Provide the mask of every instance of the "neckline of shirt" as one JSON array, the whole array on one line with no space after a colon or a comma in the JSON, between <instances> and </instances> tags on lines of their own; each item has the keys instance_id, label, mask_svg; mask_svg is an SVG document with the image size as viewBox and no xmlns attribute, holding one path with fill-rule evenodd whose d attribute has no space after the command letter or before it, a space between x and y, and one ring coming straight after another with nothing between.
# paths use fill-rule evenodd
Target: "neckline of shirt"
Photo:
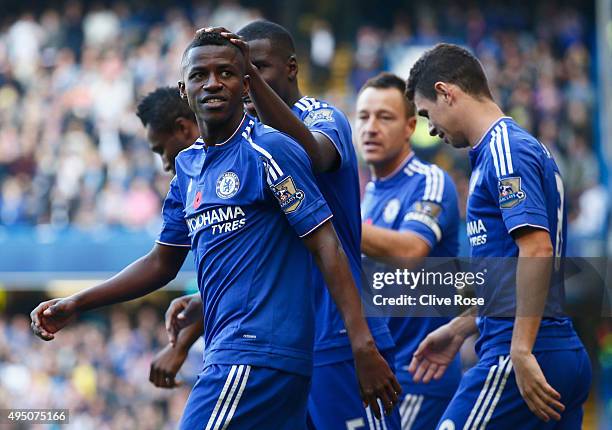
<instances>
[{"instance_id":1,"label":"neckline of shirt","mask_svg":"<svg viewBox=\"0 0 612 430\"><path fill-rule=\"evenodd\" d=\"M471 148L470 151L475 151L480 147L482 143L489 134L490 134L491 130L503 120L508 119L512 120L512 117L508 116L502 116L493 122L487 130L482 136L479 140L478 143Z\"/></svg>"},{"instance_id":2,"label":"neckline of shirt","mask_svg":"<svg viewBox=\"0 0 612 430\"><path fill-rule=\"evenodd\" d=\"M372 177L372 181L379 184L387 183L399 174L407 165L414 157L415 155L414 151L411 151L408 155L399 165L394 171L384 177L378 178L373 175Z\"/></svg>"},{"instance_id":3,"label":"neckline of shirt","mask_svg":"<svg viewBox=\"0 0 612 430\"><path fill-rule=\"evenodd\" d=\"M195 142L203 145L203 149L207 149L208 150L212 148L221 147L225 145L234 139L239 133L243 127L246 122L247 116L245 112L240 123L229 138L219 144L207 146L201 136Z\"/></svg>"}]
</instances>

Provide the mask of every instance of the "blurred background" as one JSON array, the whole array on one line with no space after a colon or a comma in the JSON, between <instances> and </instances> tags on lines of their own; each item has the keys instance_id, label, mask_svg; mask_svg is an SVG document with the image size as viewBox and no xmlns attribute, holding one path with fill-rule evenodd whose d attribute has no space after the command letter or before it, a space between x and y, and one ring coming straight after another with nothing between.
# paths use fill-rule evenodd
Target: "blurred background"
<instances>
[{"instance_id":1,"label":"blurred background","mask_svg":"<svg viewBox=\"0 0 612 430\"><path fill-rule=\"evenodd\" d=\"M186 386L170 391L153 388L147 380L152 355L167 343L161 319L170 299L194 287L191 258L172 285L144 299L89 314L49 345L31 336L28 314L40 300L65 295L108 277L150 249L160 226L160 209L170 178L150 151L134 109L140 98L160 85L176 85L180 56L196 28L220 24L234 31L254 19L263 17L284 24L296 37L302 92L330 101L354 118L355 93L368 78L386 69L406 78L413 62L425 50L444 40L469 47L483 62L495 97L504 110L552 151L565 179L569 216L568 255L598 259L607 278L607 257L612 251L609 228L611 187L608 180L612 149L612 0L582 1L383 1L343 0L155 1L0 1L0 302L0 408L70 408L73 429L167 429L175 426L201 361L201 346L193 351L182 375ZM575 322L592 358L595 376L584 429L612 429L612 321L604 310L606 281L588 297L568 290L569 306L590 311L576 311ZM457 185L463 217L470 170L466 152L450 149L428 135L426 124L420 120L412 145L421 156L449 170ZM468 252L464 227L461 235L463 253ZM370 173L362 166L363 184Z\"/></svg>"}]
</instances>

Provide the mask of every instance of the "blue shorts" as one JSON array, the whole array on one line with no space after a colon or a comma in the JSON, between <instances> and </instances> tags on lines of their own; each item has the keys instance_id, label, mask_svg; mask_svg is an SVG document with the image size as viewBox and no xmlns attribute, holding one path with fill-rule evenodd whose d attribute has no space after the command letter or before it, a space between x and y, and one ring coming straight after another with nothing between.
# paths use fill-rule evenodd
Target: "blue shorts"
<instances>
[{"instance_id":1,"label":"blue shorts","mask_svg":"<svg viewBox=\"0 0 612 430\"><path fill-rule=\"evenodd\" d=\"M370 408L364 408L361 398L353 359L340 362L314 367L312 378L312 387L308 401L308 429L313 430L400 430L400 420L398 408L394 408L392 414L380 421L376 419ZM393 355L391 351L380 351L393 370Z\"/></svg>"},{"instance_id":2,"label":"blue shorts","mask_svg":"<svg viewBox=\"0 0 612 430\"><path fill-rule=\"evenodd\" d=\"M582 406L588 396L591 382L591 368L588 356L584 349L536 352L534 354L548 382L561 396L561 402L566 406L559 422L551 420L547 423L541 420L529 410L518 389L509 356L494 356L482 359L464 375L457 391L438 425L437 430L479 429L512 430L580 430L583 416Z\"/></svg>"},{"instance_id":3,"label":"blue shorts","mask_svg":"<svg viewBox=\"0 0 612 430\"><path fill-rule=\"evenodd\" d=\"M404 391L402 400L399 410L401 418L401 430L434 430L436 426L447 407L452 397L437 397L424 394L411 394Z\"/></svg>"},{"instance_id":4,"label":"blue shorts","mask_svg":"<svg viewBox=\"0 0 612 430\"><path fill-rule=\"evenodd\" d=\"M189 397L180 424L180 429L219 430L223 429L240 430L258 430L263 429L286 430L304 430L306 426L306 410L308 394L310 387L310 378L273 369L243 365L210 365L200 373Z\"/></svg>"}]
</instances>

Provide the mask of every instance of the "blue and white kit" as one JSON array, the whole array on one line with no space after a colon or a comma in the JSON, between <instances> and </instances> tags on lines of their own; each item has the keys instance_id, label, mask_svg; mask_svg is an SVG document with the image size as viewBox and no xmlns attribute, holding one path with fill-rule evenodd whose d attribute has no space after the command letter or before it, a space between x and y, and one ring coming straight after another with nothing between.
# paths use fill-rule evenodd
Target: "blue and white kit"
<instances>
[{"instance_id":1,"label":"blue and white kit","mask_svg":"<svg viewBox=\"0 0 612 430\"><path fill-rule=\"evenodd\" d=\"M312 367L314 332L314 298L311 275L313 268L312 258L300 238L306 236L333 216L315 183L309 158L302 148L289 137L245 115L239 127L226 142L213 146L206 146L200 140L176 157L176 173L163 207L163 226L158 241L161 245L190 247L195 254L199 288L203 304L205 352L204 370L191 393L181 423L181 428L218 429L222 428L251 429L256 418L261 428L300 429L306 424L306 404ZM265 402L265 396L285 401Z\"/></svg>"},{"instance_id":2,"label":"blue and white kit","mask_svg":"<svg viewBox=\"0 0 612 430\"><path fill-rule=\"evenodd\" d=\"M458 252L458 229L459 215L456 190L453 182L447 173L435 165L422 162L412 152L395 172L384 178L374 178L366 187L366 191L362 205L362 218L365 223L401 232L407 231L417 235L430 246L430 257L456 257ZM415 316L389 318L389 328L396 344L396 374L403 390L403 401L399 404L403 430L427 430L435 428L457 387L461 376L460 362L457 356L440 380L433 380L426 384L413 382L412 376L407 369L413 354L422 340L432 331L449 321L447 317Z\"/></svg>"},{"instance_id":3,"label":"blue and white kit","mask_svg":"<svg viewBox=\"0 0 612 430\"><path fill-rule=\"evenodd\" d=\"M316 322L314 352L314 367L309 407L310 425L319 430L347 429L347 423L365 423L363 427L351 427L356 429L363 428L372 419L371 412L364 410L359 392L350 343L341 316L326 287L321 273L316 267L314 271ZM350 125L345 115L339 110L325 102L309 97L303 97L291 107L295 115L313 132L325 135L334 145L339 155L340 163L333 171L315 174L316 183L333 213L333 224L348 259L357 287L361 288L362 271L361 266L361 231L358 163L353 143ZM368 319L369 327L380 351L386 356L392 357L393 340L385 321L380 318ZM395 412L384 420L385 429L399 429L399 415ZM370 429L375 430L383 424L374 418ZM340 384L331 381L329 376L332 368L337 374L333 381L344 381ZM342 402L329 402L330 398L342 398Z\"/></svg>"},{"instance_id":4,"label":"blue and white kit","mask_svg":"<svg viewBox=\"0 0 612 430\"><path fill-rule=\"evenodd\" d=\"M509 354L514 318L492 316L481 309L478 324L480 335L476 345L480 361L466 373L438 428L443 430L462 429L581 429L582 405L588 394L591 377L589 360L569 318L563 316L563 274L555 268L544 316L533 348L533 352L549 384L561 394L561 401L565 406L561 422L551 421L547 424L530 412L517 387ZM494 123L478 144L470 150L472 168L467 209L467 228L473 257L516 258L520 252L512 236L512 232L527 226L548 231L556 257L564 257L567 221L562 180L555 162L547 148L521 128L510 117L503 117ZM515 273L509 270L501 274L496 282L485 283L484 287L475 289L477 294L490 304L495 304L498 315L514 315L516 304L514 294L507 293L515 291Z\"/></svg>"}]
</instances>

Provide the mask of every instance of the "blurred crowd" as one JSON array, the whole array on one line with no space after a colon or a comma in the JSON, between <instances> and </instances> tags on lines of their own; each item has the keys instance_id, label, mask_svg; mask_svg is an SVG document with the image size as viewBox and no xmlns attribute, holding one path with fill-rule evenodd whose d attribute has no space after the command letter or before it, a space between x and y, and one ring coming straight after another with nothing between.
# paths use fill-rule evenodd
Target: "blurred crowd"
<instances>
[{"instance_id":1,"label":"blurred crowd","mask_svg":"<svg viewBox=\"0 0 612 430\"><path fill-rule=\"evenodd\" d=\"M140 229L156 222L169 178L162 173L159 161L148 151L141 124L134 113L138 99L159 85L174 85L178 79L178 61L196 26L223 25L233 30L262 15L259 11L242 7L236 1L224 2L213 8L206 3L183 10L178 8L152 14L140 12L121 1L106 9L71 1L56 9L50 8L35 16L26 13L0 26L0 226L49 224L87 229L100 224ZM607 225L607 191L600 184L601 176L597 145L594 139L596 89L593 84L592 49L587 43L592 34L592 23L580 11L548 2L522 6L461 7L450 4L434 9L423 2L394 14L394 24L388 28L363 23L348 42L339 43L330 23L322 19L311 19L297 31L304 87L321 97L330 99L351 115L356 92L366 79L385 69L407 77L409 65L423 49L443 40L467 45L483 60L495 97L507 112L548 146L555 155L564 176L570 211L571 231L577 235L602 235ZM469 169L465 153L448 150L421 132L414 135L415 148L426 148L426 155L451 171L464 202Z\"/></svg>"},{"instance_id":2,"label":"blurred crowd","mask_svg":"<svg viewBox=\"0 0 612 430\"><path fill-rule=\"evenodd\" d=\"M121 307L114 307L111 313L97 314L84 323L69 326L51 343L44 342L32 335L27 316L19 315L9 318L0 317L0 408L48 408L69 409L69 421L72 428L83 430L125 429L136 430L163 430L176 428L196 374L202 370L202 347L194 347L178 379L185 375L181 388L170 390L156 388L148 381L150 363L155 353L167 343L167 337L160 315L160 310L145 306L132 313Z\"/></svg>"},{"instance_id":3,"label":"blurred crowd","mask_svg":"<svg viewBox=\"0 0 612 430\"><path fill-rule=\"evenodd\" d=\"M134 112L139 98L161 85L175 85L179 77L179 63L184 48L193 36L195 22L239 27L259 16L257 12L244 9L230 1L212 10L207 7L193 10L189 18L179 9L169 10L157 20L132 10L124 2L108 8L85 7L78 2L68 2L63 9L49 9L36 16L27 13L0 29L0 225L51 224L55 226L75 225L80 228L90 228L100 224L140 228L159 218L160 200L166 194L169 178L163 175L160 163L148 150L141 124Z\"/></svg>"}]
</instances>

